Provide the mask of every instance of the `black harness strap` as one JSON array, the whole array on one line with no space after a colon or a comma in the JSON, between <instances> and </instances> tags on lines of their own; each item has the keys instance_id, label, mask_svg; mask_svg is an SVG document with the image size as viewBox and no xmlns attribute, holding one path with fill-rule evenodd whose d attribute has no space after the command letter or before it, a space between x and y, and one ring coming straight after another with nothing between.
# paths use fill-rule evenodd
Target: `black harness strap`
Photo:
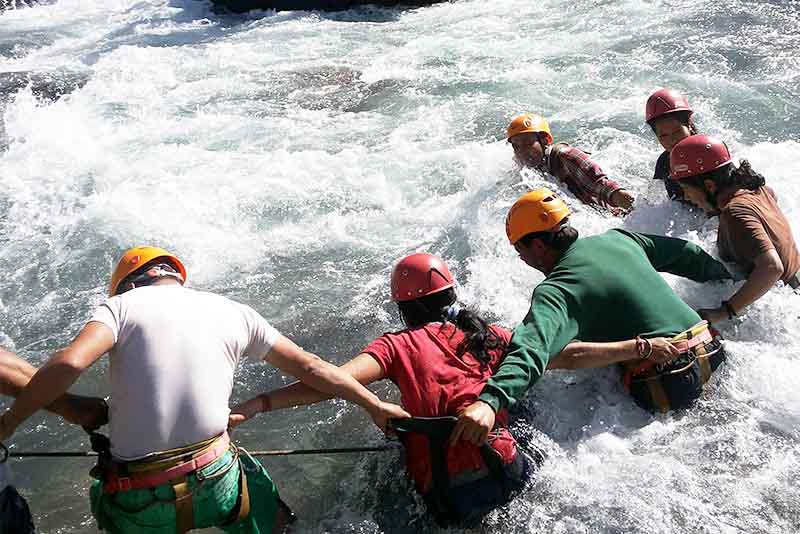
<instances>
[{"instance_id":1,"label":"black harness strap","mask_svg":"<svg viewBox=\"0 0 800 534\"><path fill-rule=\"evenodd\" d=\"M425 498L429 501L433 501L434 505L431 510L438 523L443 526L453 523L458 523L460 518L455 515L450 493L450 480L446 456L449 445L448 441L458 419L451 416L442 417L416 417L401 419L391 419L390 425L402 440L404 435L410 433L419 433L428 437L432 476L432 485L431 494ZM501 483L505 490L508 486L501 458L488 444L484 443L480 448L481 453L490 475Z\"/></svg>"}]
</instances>

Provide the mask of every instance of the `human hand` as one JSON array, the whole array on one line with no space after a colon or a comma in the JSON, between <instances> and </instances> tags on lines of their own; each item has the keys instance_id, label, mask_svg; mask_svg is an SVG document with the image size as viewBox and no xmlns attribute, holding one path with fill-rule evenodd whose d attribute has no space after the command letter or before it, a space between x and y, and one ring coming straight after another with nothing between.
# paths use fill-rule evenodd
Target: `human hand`
<instances>
[{"instance_id":1,"label":"human hand","mask_svg":"<svg viewBox=\"0 0 800 534\"><path fill-rule=\"evenodd\" d=\"M63 406L59 406L57 413L70 423L82 426L87 432L91 432L108 423L109 419L108 409L108 405L104 399L95 397L87 397L72 395L66 395L64 399Z\"/></svg>"},{"instance_id":2,"label":"human hand","mask_svg":"<svg viewBox=\"0 0 800 534\"><path fill-rule=\"evenodd\" d=\"M729 315L727 310L721 307L719 308L701 309L697 310L698 315L702 318L710 323L716 323L723 322L729 320Z\"/></svg>"},{"instance_id":3,"label":"human hand","mask_svg":"<svg viewBox=\"0 0 800 534\"><path fill-rule=\"evenodd\" d=\"M376 409L369 411L370 415L375 423L381 430L382 432L387 433L387 426L389 419L397 418L400 419L409 418L412 416L401 407L395 404L379 401Z\"/></svg>"},{"instance_id":4,"label":"human hand","mask_svg":"<svg viewBox=\"0 0 800 534\"><path fill-rule=\"evenodd\" d=\"M231 408L229 416L228 429L232 430L239 425L254 417L263 411L269 411L264 409L266 404L263 400L263 396L259 395L235 406Z\"/></svg>"},{"instance_id":5,"label":"human hand","mask_svg":"<svg viewBox=\"0 0 800 534\"><path fill-rule=\"evenodd\" d=\"M631 210L633 208L634 198L630 193L623 189L618 189L610 196L609 200L609 204L614 207L627 211Z\"/></svg>"},{"instance_id":6,"label":"human hand","mask_svg":"<svg viewBox=\"0 0 800 534\"><path fill-rule=\"evenodd\" d=\"M652 350L648 360L652 361L658 364L666 363L674 359L680 355L680 353L676 347L669 342L668 338L658 337L648 339L652 347Z\"/></svg>"},{"instance_id":7,"label":"human hand","mask_svg":"<svg viewBox=\"0 0 800 534\"><path fill-rule=\"evenodd\" d=\"M460 440L468 441L477 446L483 444L486 440L490 431L494 428L496 414L492 407L488 404L482 401L478 400L462 411L450 437L450 444L454 445Z\"/></svg>"}]
</instances>

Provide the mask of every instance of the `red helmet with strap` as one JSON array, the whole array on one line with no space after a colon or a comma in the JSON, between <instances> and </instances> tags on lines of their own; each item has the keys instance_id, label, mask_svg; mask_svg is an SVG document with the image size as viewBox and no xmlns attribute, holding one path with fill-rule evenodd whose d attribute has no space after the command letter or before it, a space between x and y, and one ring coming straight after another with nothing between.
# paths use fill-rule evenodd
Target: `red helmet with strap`
<instances>
[{"instance_id":1,"label":"red helmet with strap","mask_svg":"<svg viewBox=\"0 0 800 534\"><path fill-rule=\"evenodd\" d=\"M391 289L392 299L396 302L403 302L418 299L444 290L453 287L454 279L445 262L436 256L428 253L414 253L400 260L394 268L391 278Z\"/></svg>"},{"instance_id":2,"label":"red helmet with strap","mask_svg":"<svg viewBox=\"0 0 800 534\"><path fill-rule=\"evenodd\" d=\"M646 122L649 123L655 119L675 112L686 111L691 115L693 111L690 106L686 97L675 91L668 89L659 89L650 95L647 101L645 113Z\"/></svg>"},{"instance_id":3,"label":"red helmet with strap","mask_svg":"<svg viewBox=\"0 0 800 534\"><path fill-rule=\"evenodd\" d=\"M670 179L679 180L703 174L720 168L732 161L731 155L723 142L717 139L704 135L694 135L686 138L677 143L670 152Z\"/></svg>"}]
</instances>

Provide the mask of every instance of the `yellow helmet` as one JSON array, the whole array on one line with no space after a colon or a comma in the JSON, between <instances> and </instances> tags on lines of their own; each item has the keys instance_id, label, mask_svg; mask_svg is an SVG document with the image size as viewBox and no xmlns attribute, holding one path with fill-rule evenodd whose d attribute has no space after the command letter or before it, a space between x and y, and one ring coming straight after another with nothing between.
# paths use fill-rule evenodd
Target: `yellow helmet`
<instances>
[{"instance_id":1,"label":"yellow helmet","mask_svg":"<svg viewBox=\"0 0 800 534\"><path fill-rule=\"evenodd\" d=\"M170 262L178 269L184 281L187 279L187 272L181 261L173 254L162 248L149 246L142 246L128 249L122 256L112 274L109 292L109 296L114 296L117 292L119 284L129 275L146 264L154 260L163 258L171 260Z\"/></svg>"},{"instance_id":2,"label":"yellow helmet","mask_svg":"<svg viewBox=\"0 0 800 534\"><path fill-rule=\"evenodd\" d=\"M552 144L553 138L547 121L541 116L533 114L523 114L513 119L507 130L507 140L517 135L530 132L537 133L541 133L545 135L547 145Z\"/></svg>"},{"instance_id":3,"label":"yellow helmet","mask_svg":"<svg viewBox=\"0 0 800 534\"><path fill-rule=\"evenodd\" d=\"M506 218L506 233L512 246L524 236L531 233L555 230L559 225L571 212L561 199L548 189L542 188L522 195L512 206Z\"/></svg>"}]
</instances>

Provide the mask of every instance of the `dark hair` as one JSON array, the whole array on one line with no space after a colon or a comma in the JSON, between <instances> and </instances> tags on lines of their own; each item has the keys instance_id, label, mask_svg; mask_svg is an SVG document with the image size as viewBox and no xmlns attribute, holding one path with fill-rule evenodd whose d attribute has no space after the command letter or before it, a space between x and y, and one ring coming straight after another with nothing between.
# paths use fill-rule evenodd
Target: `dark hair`
<instances>
[{"instance_id":1,"label":"dark hair","mask_svg":"<svg viewBox=\"0 0 800 534\"><path fill-rule=\"evenodd\" d=\"M160 277L147 277L142 275L152 267L158 265L163 265L166 270L176 273L180 273L173 260L167 257L159 257L148 262L128 275L118 284L118 288L115 295L124 293L131 289L130 284L133 283L138 287L147 286L155 282Z\"/></svg>"},{"instance_id":2,"label":"dark hair","mask_svg":"<svg viewBox=\"0 0 800 534\"><path fill-rule=\"evenodd\" d=\"M525 235L519 240L528 248L534 239L540 239L547 245L562 252L578 239L579 235L578 231L567 223L556 232L551 232L547 231L530 233Z\"/></svg>"},{"instance_id":3,"label":"dark hair","mask_svg":"<svg viewBox=\"0 0 800 534\"><path fill-rule=\"evenodd\" d=\"M457 349L459 356L468 351L483 365L487 365L491 360L490 350L504 346L503 340L490 329L488 324L474 311L466 309L460 309L454 317L450 317L450 308L456 301L456 295L453 287L418 299L397 303L401 318L407 328L414 328L433 322L453 322L455 326L465 334L465 340Z\"/></svg>"},{"instance_id":4,"label":"dark hair","mask_svg":"<svg viewBox=\"0 0 800 534\"><path fill-rule=\"evenodd\" d=\"M688 128L691 135L696 135L699 133L692 119L692 113L688 111L677 111L651 119L648 123L655 134L656 129L655 126L660 120L670 118L675 119L680 123Z\"/></svg>"},{"instance_id":5,"label":"dark hair","mask_svg":"<svg viewBox=\"0 0 800 534\"><path fill-rule=\"evenodd\" d=\"M717 186L718 190L732 185L754 191L766 184L765 178L760 174L753 170L748 160L740 160L740 166L737 168L732 162L718 169L685 179L688 183L698 188L705 189L704 184L705 180L712 180Z\"/></svg>"}]
</instances>

